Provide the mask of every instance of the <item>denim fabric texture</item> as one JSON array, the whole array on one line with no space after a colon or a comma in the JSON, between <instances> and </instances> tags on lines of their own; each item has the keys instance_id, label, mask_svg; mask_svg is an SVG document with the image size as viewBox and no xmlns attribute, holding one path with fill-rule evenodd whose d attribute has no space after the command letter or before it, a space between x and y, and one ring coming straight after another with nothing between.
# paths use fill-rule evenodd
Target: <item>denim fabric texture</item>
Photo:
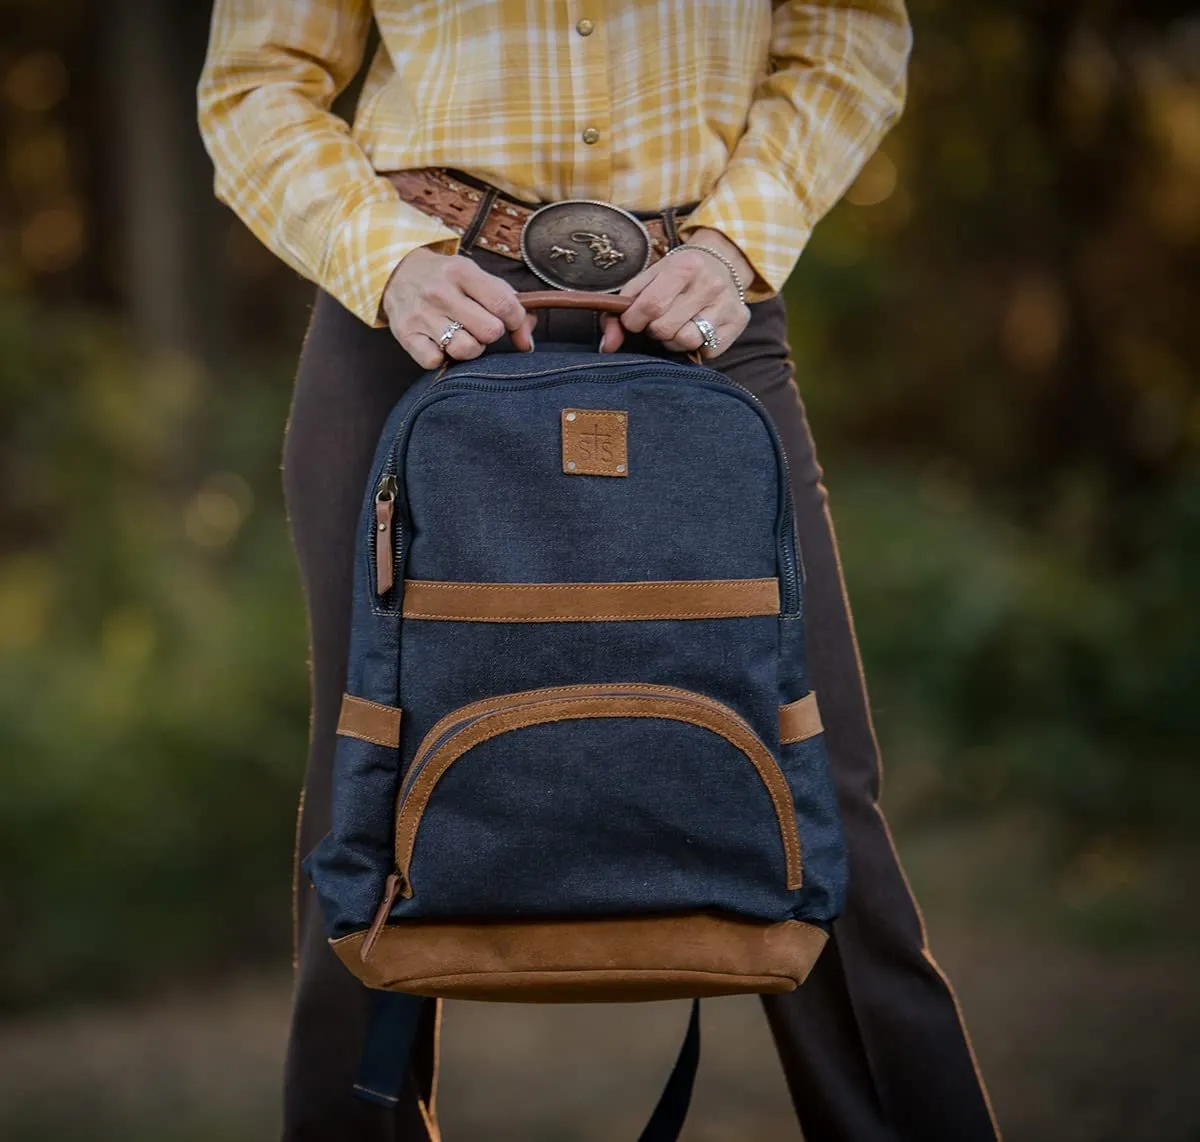
<instances>
[{"instance_id":1,"label":"denim fabric texture","mask_svg":"<svg viewBox=\"0 0 1200 1142\"><path fill-rule=\"evenodd\" d=\"M359 526L347 689L351 694L404 710L399 750L341 736L334 763L331 829L306 861L331 938L368 927L394 865L395 823L402 778L432 724L466 704L539 687L620 683L676 687L721 703L749 726L781 770L794 801L804 868L804 887L788 890L780 822L763 780L746 754L710 728L664 717L588 717L512 729L465 750L440 776L420 817L411 866L412 898L397 900L390 918L629 915L714 910L764 921L798 918L824 924L840 913L847 863L822 737L780 747L777 707L807 693L798 551L782 451L767 415L751 396L709 369L647 357L542 350L469 362L413 385L386 422L367 489ZM545 583L779 578L783 615L745 618L518 623L400 619L403 578L469 582ZM622 410L628 417L628 474L619 478L567 474L562 469L561 414L564 408ZM374 578L375 490L384 473L397 476L399 488L394 528L396 587L377 598Z\"/></svg>"}]
</instances>

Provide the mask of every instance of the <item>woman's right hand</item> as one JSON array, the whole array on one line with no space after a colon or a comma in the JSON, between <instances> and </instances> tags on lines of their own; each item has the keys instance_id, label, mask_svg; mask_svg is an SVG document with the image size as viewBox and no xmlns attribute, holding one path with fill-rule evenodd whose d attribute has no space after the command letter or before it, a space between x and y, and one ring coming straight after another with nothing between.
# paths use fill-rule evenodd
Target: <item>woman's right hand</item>
<instances>
[{"instance_id":1,"label":"woman's right hand","mask_svg":"<svg viewBox=\"0 0 1200 1142\"><path fill-rule=\"evenodd\" d=\"M449 357L459 361L475 358L508 331L517 350L533 350L532 332L537 315L526 313L513 288L496 276L488 273L467 257L439 253L421 246L404 257L393 272L384 291L382 306L394 336L419 365L427 369L437 368ZM438 344L452 321L462 322L444 348Z\"/></svg>"}]
</instances>

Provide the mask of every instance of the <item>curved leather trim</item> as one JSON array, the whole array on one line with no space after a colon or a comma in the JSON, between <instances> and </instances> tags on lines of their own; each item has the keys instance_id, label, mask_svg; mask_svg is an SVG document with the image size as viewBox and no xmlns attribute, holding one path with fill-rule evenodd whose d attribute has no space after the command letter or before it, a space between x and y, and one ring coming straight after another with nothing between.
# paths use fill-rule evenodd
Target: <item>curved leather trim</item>
<instances>
[{"instance_id":1,"label":"curved leather trim","mask_svg":"<svg viewBox=\"0 0 1200 1142\"><path fill-rule=\"evenodd\" d=\"M778 579L749 579L745 580L701 580L594 583L476 583L418 580L405 580L403 596L403 617L407 619L494 622L620 621L658 619L708 619L778 615L780 607Z\"/></svg>"},{"instance_id":2,"label":"curved leather trim","mask_svg":"<svg viewBox=\"0 0 1200 1142\"><path fill-rule=\"evenodd\" d=\"M365 962L360 958L361 932L329 942L342 962L368 986L447 998L488 999L523 1002L613 1002L742 993L788 991L802 983L827 940L823 930L799 921L763 924L723 915L692 914L666 917L631 917L554 921L405 921L389 925Z\"/></svg>"},{"instance_id":3,"label":"curved leather trim","mask_svg":"<svg viewBox=\"0 0 1200 1142\"><path fill-rule=\"evenodd\" d=\"M375 744L394 748L399 746L402 712L400 708L388 706L347 694L343 695L336 733Z\"/></svg>"},{"instance_id":4,"label":"curved leather trim","mask_svg":"<svg viewBox=\"0 0 1200 1142\"><path fill-rule=\"evenodd\" d=\"M815 693L811 692L803 697L779 708L780 738L781 744L793 744L818 735L824 731Z\"/></svg>"},{"instance_id":5,"label":"curved leather trim","mask_svg":"<svg viewBox=\"0 0 1200 1142\"><path fill-rule=\"evenodd\" d=\"M461 708L439 722L422 741L409 772L416 776L401 787L395 826L396 866L401 878L403 896L412 897L409 871L419 824L431 794L446 770L466 752L487 740L513 730L541 724L586 718L627 717L661 718L699 726L724 738L740 751L756 769L770 797L777 818L784 851L788 890L802 887L802 857L793 801L788 784L774 757L744 720L722 703L690 691L668 687L649 687L631 683L565 687L558 691L530 691L502 696ZM479 716L425 757L426 749L454 722L470 717L476 709Z\"/></svg>"}]
</instances>

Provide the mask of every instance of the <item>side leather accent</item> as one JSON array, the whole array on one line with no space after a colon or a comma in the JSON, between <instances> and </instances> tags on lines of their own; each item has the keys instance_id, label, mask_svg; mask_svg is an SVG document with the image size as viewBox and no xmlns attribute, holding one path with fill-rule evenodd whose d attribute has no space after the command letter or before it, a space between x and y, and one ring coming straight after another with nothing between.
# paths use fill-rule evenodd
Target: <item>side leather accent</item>
<instances>
[{"instance_id":1,"label":"side leather accent","mask_svg":"<svg viewBox=\"0 0 1200 1142\"><path fill-rule=\"evenodd\" d=\"M479 583L415 580L404 581L403 617L407 619L494 622L625 621L637 620L734 618L778 615L780 605L778 579L749 579L587 583Z\"/></svg>"},{"instance_id":2,"label":"side leather accent","mask_svg":"<svg viewBox=\"0 0 1200 1142\"><path fill-rule=\"evenodd\" d=\"M694 914L668 917L628 917L554 921L407 921L388 925L365 962L359 955L365 933L356 933L329 942L348 969L370 987L445 998L533 1002L619 1002L747 993L780 993L792 990L804 981L827 939L822 929L797 921L762 924L722 915Z\"/></svg>"},{"instance_id":3,"label":"side leather accent","mask_svg":"<svg viewBox=\"0 0 1200 1142\"><path fill-rule=\"evenodd\" d=\"M347 693L343 695L336 734L362 740L372 744L395 748L399 746L402 714L401 709L369 701Z\"/></svg>"},{"instance_id":4,"label":"side leather accent","mask_svg":"<svg viewBox=\"0 0 1200 1142\"><path fill-rule=\"evenodd\" d=\"M815 736L823 732L823 727L815 693L811 692L803 697L779 708L780 738L781 744L793 744Z\"/></svg>"}]
</instances>

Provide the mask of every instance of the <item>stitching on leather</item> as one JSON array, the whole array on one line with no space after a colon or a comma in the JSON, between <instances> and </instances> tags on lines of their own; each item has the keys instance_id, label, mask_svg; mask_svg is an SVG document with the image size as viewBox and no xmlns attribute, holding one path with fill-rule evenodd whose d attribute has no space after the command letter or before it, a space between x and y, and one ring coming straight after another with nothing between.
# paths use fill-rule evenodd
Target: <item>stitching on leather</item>
<instances>
[{"instance_id":1,"label":"stitching on leather","mask_svg":"<svg viewBox=\"0 0 1200 1142\"><path fill-rule=\"evenodd\" d=\"M807 710L810 706L814 712L810 715L806 714L800 715L806 720L807 724L798 736L783 736L781 730L780 745L798 744L818 736L824 732L824 727L821 718L818 704L814 691L810 693L795 701L784 705L780 707L780 716L781 724L785 717L790 717L792 711L798 711L802 706ZM816 729L811 728L814 722Z\"/></svg>"},{"instance_id":2,"label":"stitching on leather","mask_svg":"<svg viewBox=\"0 0 1200 1142\"><path fill-rule=\"evenodd\" d=\"M756 611L747 609L732 611L707 611L593 615L504 616L431 613L404 611L404 618L445 621L527 623L656 620L716 618L767 617L774 615L776 611Z\"/></svg>"},{"instance_id":3,"label":"stitching on leather","mask_svg":"<svg viewBox=\"0 0 1200 1142\"><path fill-rule=\"evenodd\" d=\"M346 729L338 728L337 735L363 741L368 743L390 748L397 748L398 742L396 741L369 736L365 733Z\"/></svg>"},{"instance_id":4,"label":"stitching on leather","mask_svg":"<svg viewBox=\"0 0 1200 1142\"><path fill-rule=\"evenodd\" d=\"M757 579L685 580L654 580L606 583L470 583L430 580L406 580L406 586L424 587L432 586L439 590L477 590L510 591L581 590L585 591L714 586L730 585L739 588L751 586L776 585L779 580L772 578Z\"/></svg>"},{"instance_id":5,"label":"stitching on leather","mask_svg":"<svg viewBox=\"0 0 1200 1142\"><path fill-rule=\"evenodd\" d=\"M446 728L455 722L472 717L476 714L493 710L498 712L534 702L560 696L565 697L586 693L602 695L633 689L704 702L715 701L703 695L671 686L625 682L602 684L589 683L540 688L484 698L455 709L441 718L423 737L413 756L418 759L431 743L439 738ZM397 800L397 809L405 791L402 783ZM752 728L747 725L748 732L754 733Z\"/></svg>"},{"instance_id":6,"label":"stitching on leather","mask_svg":"<svg viewBox=\"0 0 1200 1142\"><path fill-rule=\"evenodd\" d=\"M335 733L339 736L345 736L377 745L392 748L398 747L399 732L403 714L402 708L379 703L344 692L342 704ZM362 706L385 713L391 718L394 714L396 723L395 738L383 738L351 725L344 725L347 709L353 711L356 706Z\"/></svg>"},{"instance_id":7,"label":"stitching on leather","mask_svg":"<svg viewBox=\"0 0 1200 1142\"><path fill-rule=\"evenodd\" d=\"M393 713L402 713L401 707L380 703L353 695L345 691L343 697L343 701L349 699L352 703L366 705L382 711Z\"/></svg>"},{"instance_id":8,"label":"stitching on leather","mask_svg":"<svg viewBox=\"0 0 1200 1142\"><path fill-rule=\"evenodd\" d=\"M590 717L655 717L700 726L716 733L742 752L760 775L776 813L785 854L788 890L796 890L802 886L802 859L790 789L774 757L737 715L715 702L716 710L707 705L707 700L700 708L730 724L751 740L749 750L719 727L698 720L698 716L687 717L665 711L610 713L564 711L555 716L526 721L519 720L530 712L517 707L498 711L482 723L465 731L461 740L449 740L427 761L399 807L396 819L395 853L397 866L407 880L418 827L434 789L448 768L467 752L491 738L517 729ZM617 702L637 702L639 698L597 694ZM755 753L761 749L770 762L765 768L755 760ZM403 819L411 805L410 825ZM698 704L689 692L688 705ZM434 760L444 751L446 756L440 761Z\"/></svg>"},{"instance_id":9,"label":"stitching on leather","mask_svg":"<svg viewBox=\"0 0 1200 1142\"><path fill-rule=\"evenodd\" d=\"M409 579L404 585L404 618L430 620L483 622L619 621L712 618L759 617L778 614L778 579L705 580L668 580L603 583L537 583L523 584L483 583L479 584ZM607 592L630 592L650 596L682 589L701 590L707 588L723 588L749 600L737 609L728 609L728 600L715 601L713 609L705 608L682 611L659 611L630 613L522 615L465 614L409 609L406 605L414 593L419 598L422 590L429 592L480 592L485 594L512 593L518 596L550 592L579 596L600 596ZM770 600L759 600L759 596L766 593L772 595ZM722 601L726 601L726 609L715 609Z\"/></svg>"},{"instance_id":10,"label":"stitching on leather","mask_svg":"<svg viewBox=\"0 0 1200 1142\"><path fill-rule=\"evenodd\" d=\"M409 986L433 987L450 985L456 982L468 983L477 980L494 980L498 977L534 975L551 975L577 977L593 977L598 975L622 980L666 977L677 979L681 976L714 977L744 983L763 980L794 982L796 977L767 973L742 974L737 972L687 968L657 969L561 968L522 968L495 972L471 972L446 975L405 978L404 983Z\"/></svg>"},{"instance_id":11,"label":"stitching on leather","mask_svg":"<svg viewBox=\"0 0 1200 1142\"><path fill-rule=\"evenodd\" d=\"M588 683L538 688L485 698L458 708L445 715L424 735L413 757L419 758L432 742L436 741L450 724L486 712L498 713L533 703L560 697L570 697L586 694L599 696L614 695L632 690L647 691L707 706L741 721L740 716L716 700L700 693L666 685L629 682L612 683ZM744 723L745 730L753 736L755 731L748 723Z\"/></svg>"}]
</instances>

